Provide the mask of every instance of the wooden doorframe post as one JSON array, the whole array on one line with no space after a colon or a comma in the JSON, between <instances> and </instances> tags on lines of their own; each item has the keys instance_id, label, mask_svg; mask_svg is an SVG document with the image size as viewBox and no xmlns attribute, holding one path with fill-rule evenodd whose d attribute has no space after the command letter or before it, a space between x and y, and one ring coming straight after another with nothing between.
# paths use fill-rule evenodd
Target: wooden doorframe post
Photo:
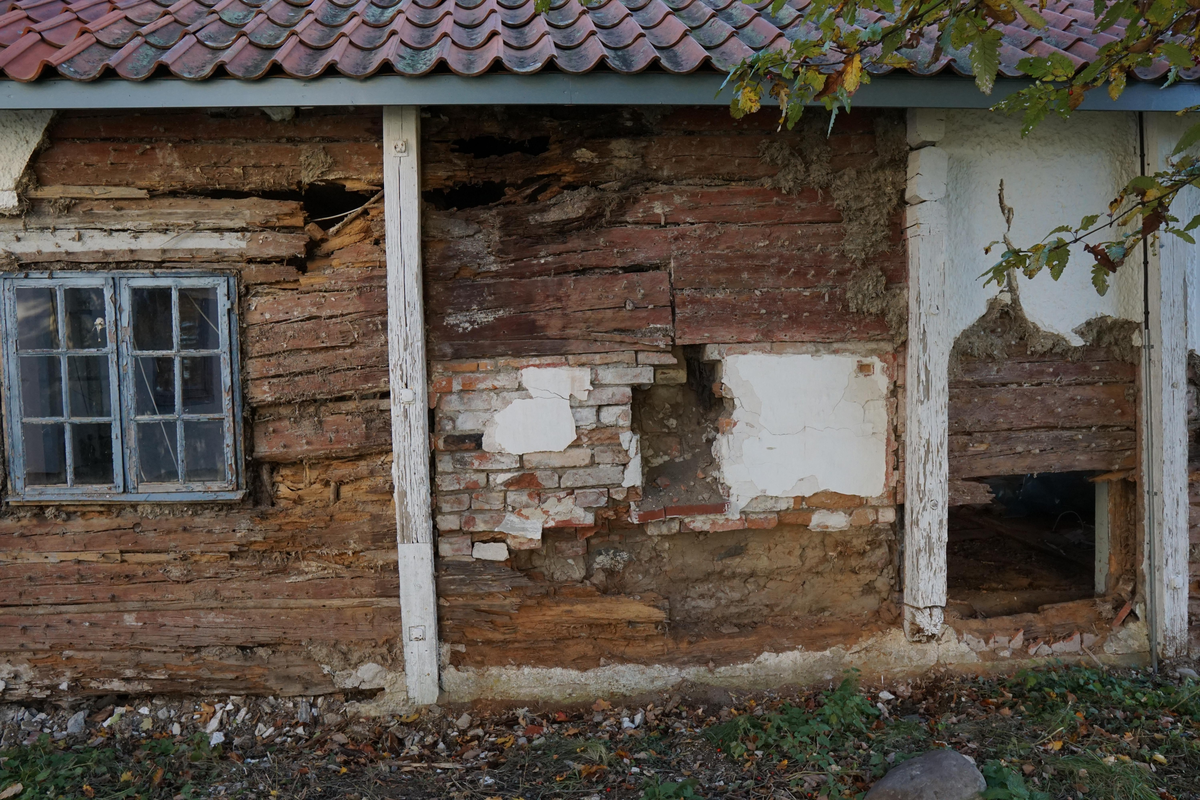
<instances>
[{"instance_id":1,"label":"wooden doorframe post","mask_svg":"<svg viewBox=\"0 0 1200 800\"><path fill-rule=\"evenodd\" d=\"M421 706L436 702L439 689L439 664L436 590L433 554L426 360L421 251L419 172L419 108L415 106L385 107L383 111L383 155L389 378L391 402L394 501L396 520L401 620L408 699Z\"/></svg>"},{"instance_id":2,"label":"wooden doorframe post","mask_svg":"<svg viewBox=\"0 0 1200 800\"><path fill-rule=\"evenodd\" d=\"M1167 234L1147 254L1148 347L1142 352L1149 362L1147 391L1142 391L1143 485L1148 538L1143 573L1148 584L1144 596L1153 603L1150 616L1160 656L1169 658L1186 655L1188 642L1189 524L1187 406L1187 355L1186 280L1189 259L1196 259L1195 247ZM1167 157L1187 126L1173 114L1164 113L1143 114L1144 170L1151 174L1165 167ZM1182 194L1171 211L1184 220L1199 211L1194 195Z\"/></svg>"},{"instance_id":3,"label":"wooden doorframe post","mask_svg":"<svg viewBox=\"0 0 1200 800\"><path fill-rule=\"evenodd\" d=\"M905 431L904 623L905 635L914 642L936 638L942 631L947 591L948 423L948 371L952 332L946 301L946 275L948 212L945 200L949 156L935 145L944 135L944 112L930 109L915 109L908 111L907 132L910 148L905 199L909 273L908 279L909 309L906 369Z\"/></svg>"}]
</instances>

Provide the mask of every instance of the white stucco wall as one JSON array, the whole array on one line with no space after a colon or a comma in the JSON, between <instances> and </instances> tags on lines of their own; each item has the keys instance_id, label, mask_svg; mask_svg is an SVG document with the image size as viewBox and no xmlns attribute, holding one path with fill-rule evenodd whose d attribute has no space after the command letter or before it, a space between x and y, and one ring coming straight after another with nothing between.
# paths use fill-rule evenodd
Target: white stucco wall
<instances>
[{"instance_id":1,"label":"white stucco wall","mask_svg":"<svg viewBox=\"0 0 1200 800\"><path fill-rule=\"evenodd\" d=\"M885 485L888 421L886 402L888 385L880 359L855 355L750 353L725 356L722 367L723 393L734 398L733 425L718 436L715 449L724 483L729 487L732 515L758 497L790 497L827 491L870 497L882 494Z\"/></svg>"},{"instance_id":2,"label":"white stucco wall","mask_svg":"<svg viewBox=\"0 0 1200 800\"><path fill-rule=\"evenodd\" d=\"M1138 170L1138 135L1136 114L1078 113L1071 120L1047 119L1026 138L1020 137L1020 119L986 111L959 110L946 112L945 136L937 144L949 157L946 201L949 209L947 305L952 318L951 333L955 337L983 314L997 287L985 287L979 276L998 259L1001 249L985 255L986 244L1002 238L1006 226L998 201L999 184L1003 178L1007 204L1016 211L1010 236L1016 245L1034 244L1060 223L1077 225L1084 215L1105 212L1110 199ZM1140 262L1131 262L1115 276L1107 294L1101 298L1091 285L1090 259L1080 246L1058 283L1045 271L1032 281L1018 277L1022 305L1029 319L1043 329L1066 337L1073 344L1083 343L1073 330L1090 319L1103 315L1138 320L1142 310Z\"/></svg>"},{"instance_id":3,"label":"white stucco wall","mask_svg":"<svg viewBox=\"0 0 1200 800\"><path fill-rule=\"evenodd\" d=\"M0 111L0 214L14 214L19 208L19 200L16 189L31 156L40 143L53 113L49 111Z\"/></svg>"}]
</instances>

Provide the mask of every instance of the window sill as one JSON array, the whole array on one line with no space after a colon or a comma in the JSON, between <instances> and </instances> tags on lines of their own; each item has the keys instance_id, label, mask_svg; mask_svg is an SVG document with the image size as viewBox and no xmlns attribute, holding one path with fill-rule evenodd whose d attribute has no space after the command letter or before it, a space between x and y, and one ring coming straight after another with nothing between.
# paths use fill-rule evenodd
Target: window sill
<instances>
[{"instance_id":1,"label":"window sill","mask_svg":"<svg viewBox=\"0 0 1200 800\"><path fill-rule=\"evenodd\" d=\"M4 499L8 504L16 506L47 506L76 505L158 503L230 503L240 501L247 495L245 490L211 492L193 491L123 494L84 496L80 495L46 496L10 496Z\"/></svg>"}]
</instances>

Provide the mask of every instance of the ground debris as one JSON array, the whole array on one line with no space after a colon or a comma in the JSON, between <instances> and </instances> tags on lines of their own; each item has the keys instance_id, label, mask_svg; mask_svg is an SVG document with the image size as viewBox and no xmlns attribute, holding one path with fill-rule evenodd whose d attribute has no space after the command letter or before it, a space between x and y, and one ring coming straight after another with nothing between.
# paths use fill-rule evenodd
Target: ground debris
<instances>
[{"instance_id":1,"label":"ground debris","mask_svg":"<svg viewBox=\"0 0 1200 800\"><path fill-rule=\"evenodd\" d=\"M490 704L427 709L403 716L358 718L347 712L344 697L83 698L40 706L0 705L0 789L7 797L174 798L180 797L411 798L587 799L784 798L859 796L891 768L929 749L953 749L974 759L992 787L1010 787L998 797L1167 797L1200 800L1200 685L1186 675L1195 665L1177 664L1157 678L1145 672L1063 667L1024 671L1008 679L933 674L916 681L860 681L853 672L814 689L740 693L698 686L636 700L598 697L589 705L517 708Z\"/></svg>"}]
</instances>

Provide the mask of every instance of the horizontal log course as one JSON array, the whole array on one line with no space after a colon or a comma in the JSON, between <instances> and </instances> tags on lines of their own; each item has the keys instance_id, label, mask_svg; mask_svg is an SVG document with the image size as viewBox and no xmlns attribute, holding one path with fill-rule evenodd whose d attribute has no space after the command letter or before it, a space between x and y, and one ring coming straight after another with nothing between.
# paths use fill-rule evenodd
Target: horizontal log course
<instances>
[{"instance_id":1,"label":"horizontal log course","mask_svg":"<svg viewBox=\"0 0 1200 800\"><path fill-rule=\"evenodd\" d=\"M253 455L255 459L271 462L280 462L339 458L391 450L391 433L389 400L379 400L310 404L264 409L253 425Z\"/></svg>"},{"instance_id":2,"label":"horizontal log course","mask_svg":"<svg viewBox=\"0 0 1200 800\"><path fill-rule=\"evenodd\" d=\"M1132 468L1135 464L1135 431L1127 429L1084 429L1002 431L950 434L948 447L951 478L962 478L1072 471L1108 471Z\"/></svg>"},{"instance_id":3,"label":"horizontal log course","mask_svg":"<svg viewBox=\"0 0 1200 800\"><path fill-rule=\"evenodd\" d=\"M1136 423L1135 391L1132 384L1076 385L1045 384L1034 386L951 386L949 424L951 434L1054 428L1081 428L1099 426L1132 428Z\"/></svg>"}]
</instances>

